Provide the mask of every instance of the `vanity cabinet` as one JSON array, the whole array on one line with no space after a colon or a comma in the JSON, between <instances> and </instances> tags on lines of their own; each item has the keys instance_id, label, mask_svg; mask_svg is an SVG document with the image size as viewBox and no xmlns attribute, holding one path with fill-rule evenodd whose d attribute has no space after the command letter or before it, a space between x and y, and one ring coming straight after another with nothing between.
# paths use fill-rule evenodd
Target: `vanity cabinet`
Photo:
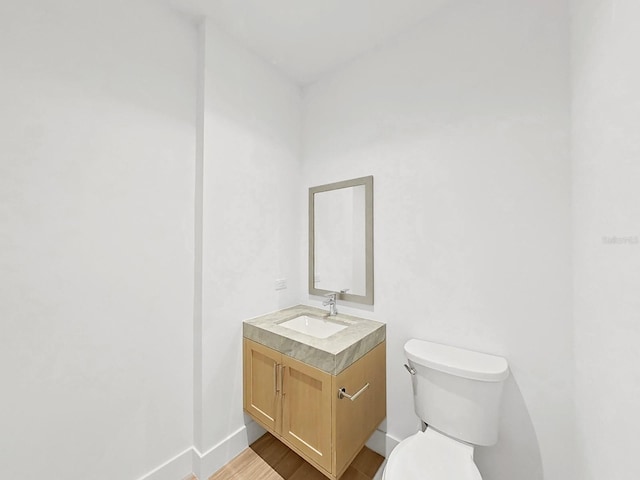
<instances>
[{"instance_id":1,"label":"vanity cabinet","mask_svg":"<svg viewBox=\"0 0 640 480\"><path fill-rule=\"evenodd\" d=\"M384 341L336 375L324 371L244 337L244 410L257 422L308 461L329 478L339 478L386 415L386 347Z\"/></svg>"},{"instance_id":2,"label":"vanity cabinet","mask_svg":"<svg viewBox=\"0 0 640 480\"><path fill-rule=\"evenodd\" d=\"M285 441L288 445L327 471L331 470L331 423L325 420L331 417L331 375L248 339L244 339L244 409L262 426Z\"/></svg>"}]
</instances>

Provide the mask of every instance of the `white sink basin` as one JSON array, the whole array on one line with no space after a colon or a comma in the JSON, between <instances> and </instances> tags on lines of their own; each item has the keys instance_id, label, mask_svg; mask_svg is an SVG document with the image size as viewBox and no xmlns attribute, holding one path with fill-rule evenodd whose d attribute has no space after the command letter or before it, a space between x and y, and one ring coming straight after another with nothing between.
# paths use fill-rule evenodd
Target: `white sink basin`
<instances>
[{"instance_id":1,"label":"white sink basin","mask_svg":"<svg viewBox=\"0 0 640 480\"><path fill-rule=\"evenodd\" d=\"M324 339L347 328L347 326L342 324L327 320L326 319L302 315L278 324L281 326L320 339Z\"/></svg>"}]
</instances>

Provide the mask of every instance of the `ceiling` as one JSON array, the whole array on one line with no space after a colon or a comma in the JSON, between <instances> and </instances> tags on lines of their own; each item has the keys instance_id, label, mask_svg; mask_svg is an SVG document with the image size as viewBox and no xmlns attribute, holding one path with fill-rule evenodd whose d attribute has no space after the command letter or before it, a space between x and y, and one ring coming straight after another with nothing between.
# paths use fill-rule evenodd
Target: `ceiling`
<instances>
[{"instance_id":1,"label":"ceiling","mask_svg":"<svg viewBox=\"0 0 640 480\"><path fill-rule=\"evenodd\" d=\"M204 15L251 50L275 65L294 81L302 85L312 83L327 73L338 68L359 55L376 47L418 23L447 0L171 0L174 5L193 14Z\"/></svg>"}]
</instances>

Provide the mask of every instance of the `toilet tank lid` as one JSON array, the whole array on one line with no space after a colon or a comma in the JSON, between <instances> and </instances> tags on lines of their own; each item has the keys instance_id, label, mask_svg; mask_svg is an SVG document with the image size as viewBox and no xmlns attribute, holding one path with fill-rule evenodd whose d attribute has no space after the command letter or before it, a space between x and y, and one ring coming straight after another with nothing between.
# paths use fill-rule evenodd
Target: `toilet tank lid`
<instances>
[{"instance_id":1,"label":"toilet tank lid","mask_svg":"<svg viewBox=\"0 0 640 480\"><path fill-rule=\"evenodd\" d=\"M405 353L408 359L415 363L440 371L465 378L489 382L498 382L507 378L509 374L508 364L506 358L422 340L410 339L404 346Z\"/></svg>"}]
</instances>

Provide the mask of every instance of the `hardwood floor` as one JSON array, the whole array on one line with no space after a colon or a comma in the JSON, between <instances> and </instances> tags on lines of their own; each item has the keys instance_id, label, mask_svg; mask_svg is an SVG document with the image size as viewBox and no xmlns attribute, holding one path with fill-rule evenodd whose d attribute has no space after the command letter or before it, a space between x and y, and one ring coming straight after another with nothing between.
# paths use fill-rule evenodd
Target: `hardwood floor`
<instances>
[{"instance_id":1,"label":"hardwood floor","mask_svg":"<svg viewBox=\"0 0 640 480\"><path fill-rule=\"evenodd\" d=\"M209 478L209 480L327 480L327 478L295 453L279 441L268 432L221 469ZM365 446L339 480L369 480L373 479L384 458L366 447Z\"/></svg>"}]
</instances>

